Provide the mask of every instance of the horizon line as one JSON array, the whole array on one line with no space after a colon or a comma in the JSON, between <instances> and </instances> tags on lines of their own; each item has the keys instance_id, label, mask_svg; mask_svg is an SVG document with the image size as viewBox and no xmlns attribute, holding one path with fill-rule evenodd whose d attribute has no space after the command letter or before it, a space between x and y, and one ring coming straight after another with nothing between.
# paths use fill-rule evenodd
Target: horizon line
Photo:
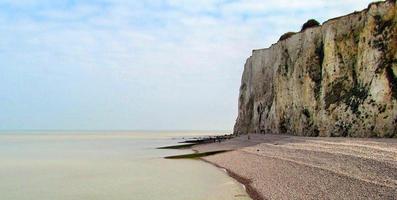
<instances>
[{"instance_id":1,"label":"horizon line","mask_svg":"<svg viewBox=\"0 0 397 200\"><path fill-rule=\"evenodd\" d=\"M91 132L96 132L94 131L103 132L109 132L113 131L120 132L136 132L140 131L147 132L153 132L158 131L171 132L175 131L179 132L188 131L231 131L233 130L221 129L206 129L202 130L196 129L0 129L0 132L7 132L7 131L11 132L16 131L25 132L31 131L29 132L46 131L51 131L70 132L76 131Z\"/></svg>"}]
</instances>

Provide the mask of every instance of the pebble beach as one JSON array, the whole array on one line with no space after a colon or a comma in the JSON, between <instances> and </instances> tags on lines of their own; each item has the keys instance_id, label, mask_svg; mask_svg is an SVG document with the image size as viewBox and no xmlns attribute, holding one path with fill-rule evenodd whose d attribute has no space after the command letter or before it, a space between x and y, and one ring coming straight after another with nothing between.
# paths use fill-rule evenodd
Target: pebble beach
<instances>
[{"instance_id":1,"label":"pebble beach","mask_svg":"<svg viewBox=\"0 0 397 200\"><path fill-rule=\"evenodd\" d=\"M226 169L230 175L245 185L249 194L254 199L383 199L397 199L397 139L324 138L317 138L277 135L250 134L238 137L218 143L195 145L192 149L201 152L228 150L228 152L209 156L201 158L205 161L213 164L218 167Z\"/></svg>"}]
</instances>

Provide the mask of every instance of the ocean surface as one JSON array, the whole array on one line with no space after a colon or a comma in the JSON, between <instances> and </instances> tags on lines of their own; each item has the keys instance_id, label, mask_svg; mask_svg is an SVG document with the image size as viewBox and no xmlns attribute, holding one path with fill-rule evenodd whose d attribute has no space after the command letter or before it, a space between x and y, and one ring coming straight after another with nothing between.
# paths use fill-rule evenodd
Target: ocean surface
<instances>
[{"instance_id":1,"label":"ocean surface","mask_svg":"<svg viewBox=\"0 0 397 200\"><path fill-rule=\"evenodd\" d=\"M61 132L35 132L0 132L0 199L9 200L162 200L235 200L249 199L242 185L231 178L223 171L207 163L197 160L171 160L163 159L164 156L188 153L192 152L188 150L159 150L155 148L175 144L185 138L196 136L211 135L218 134L214 132Z\"/></svg>"}]
</instances>

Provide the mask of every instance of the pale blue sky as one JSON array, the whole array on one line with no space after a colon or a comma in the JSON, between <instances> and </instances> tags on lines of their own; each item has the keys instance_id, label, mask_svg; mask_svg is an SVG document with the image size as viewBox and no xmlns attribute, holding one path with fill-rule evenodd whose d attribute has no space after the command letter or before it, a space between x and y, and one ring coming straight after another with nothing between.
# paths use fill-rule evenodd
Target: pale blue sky
<instances>
[{"instance_id":1,"label":"pale blue sky","mask_svg":"<svg viewBox=\"0 0 397 200\"><path fill-rule=\"evenodd\" d=\"M315 18L322 22L327 19L366 8L369 0L232 0L146 0L134 1L112 0L0 0L0 129L6 130L27 129L148 129L198 129L203 130L232 129L237 113L238 91L244 62L253 49L266 47L275 42L283 32L298 31L303 23L310 18Z\"/></svg>"}]
</instances>

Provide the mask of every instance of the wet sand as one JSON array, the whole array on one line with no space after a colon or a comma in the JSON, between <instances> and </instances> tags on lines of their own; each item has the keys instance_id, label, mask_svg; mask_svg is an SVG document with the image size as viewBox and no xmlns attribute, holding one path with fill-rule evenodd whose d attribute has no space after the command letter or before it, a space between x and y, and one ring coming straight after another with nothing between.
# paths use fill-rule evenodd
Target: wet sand
<instances>
[{"instance_id":1,"label":"wet sand","mask_svg":"<svg viewBox=\"0 0 397 200\"><path fill-rule=\"evenodd\" d=\"M368 139L346 138L314 138L277 135L267 135L251 134L249 141L247 136L243 136L217 143L197 145L192 149L202 152L228 150L233 151L201 158L204 160L227 170L230 175L246 185L248 191L253 199L383 199L397 199L397 139Z\"/></svg>"}]
</instances>

